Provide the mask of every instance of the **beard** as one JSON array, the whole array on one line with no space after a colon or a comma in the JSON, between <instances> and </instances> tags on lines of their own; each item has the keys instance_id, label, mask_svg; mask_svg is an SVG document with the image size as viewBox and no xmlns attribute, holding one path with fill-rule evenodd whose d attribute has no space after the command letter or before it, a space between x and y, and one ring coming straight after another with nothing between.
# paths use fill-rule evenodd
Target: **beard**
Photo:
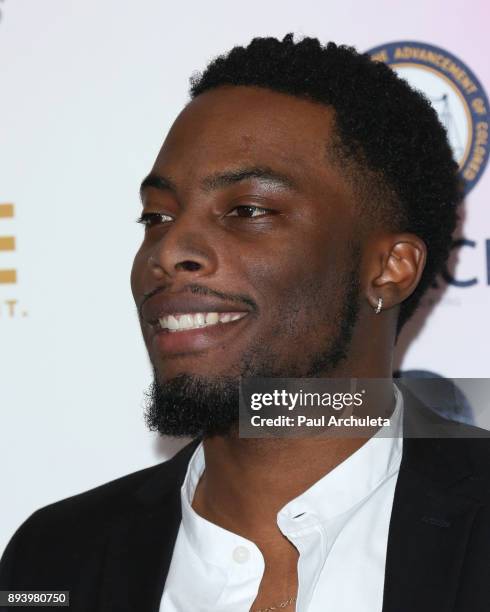
<instances>
[{"instance_id":1,"label":"beard","mask_svg":"<svg viewBox=\"0 0 490 612\"><path fill-rule=\"evenodd\" d=\"M242 357L239 368L240 376L203 376L191 374L180 374L162 384L158 380L155 368L153 381L146 393L145 421L150 430L158 432L161 436L184 437L207 437L236 435L238 429L240 377L289 378L311 378L330 375L347 356L353 332L359 313L359 252L354 252L354 264L338 285L339 306L331 326L337 331L333 337L330 332L322 348L308 355L301 365L294 363L280 363L275 352L263 342L257 341ZM278 330L286 346L293 334L298 334L291 320L287 330ZM309 312L320 312L316 300L312 297ZM314 296L316 291L311 291L310 295Z\"/></svg>"}]
</instances>

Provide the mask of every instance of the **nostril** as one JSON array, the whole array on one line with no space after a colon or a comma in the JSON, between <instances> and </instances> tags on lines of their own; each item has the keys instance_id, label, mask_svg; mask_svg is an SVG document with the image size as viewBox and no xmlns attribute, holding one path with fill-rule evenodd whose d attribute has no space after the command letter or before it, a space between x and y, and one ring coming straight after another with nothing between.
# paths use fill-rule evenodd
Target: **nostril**
<instances>
[{"instance_id":1,"label":"nostril","mask_svg":"<svg viewBox=\"0 0 490 612\"><path fill-rule=\"evenodd\" d=\"M198 263L194 261L186 260L187 261L180 262L179 267L183 268L185 270L190 271L194 271L200 269L201 265Z\"/></svg>"}]
</instances>

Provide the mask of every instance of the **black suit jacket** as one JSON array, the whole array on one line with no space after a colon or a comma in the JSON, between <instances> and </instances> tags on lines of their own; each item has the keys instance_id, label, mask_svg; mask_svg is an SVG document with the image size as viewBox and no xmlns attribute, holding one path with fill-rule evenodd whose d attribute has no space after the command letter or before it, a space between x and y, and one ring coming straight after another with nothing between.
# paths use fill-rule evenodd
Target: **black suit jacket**
<instances>
[{"instance_id":1,"label":"black suit jacket","mask_svg":"<svg viewBox=\"0 0 490 612\"><path fill-rule=\"evenodd\" d=\"M190 457L199 441L194 440L169 461L124 477L89 491L38 510L15 533L0 562L0 589L33 590L70 590L70 612L158 612L160 602L181 517L180 490ZM490 441L487 432L462 425L453 434L460 437L442 439L426 438L405 438L388 536L383 612L490 612ZM409 435L422 435L426 423L445 425L445 421L430 412L409 394L411 404L405 410L404 430Z\"/></svg>"}]
</instances>

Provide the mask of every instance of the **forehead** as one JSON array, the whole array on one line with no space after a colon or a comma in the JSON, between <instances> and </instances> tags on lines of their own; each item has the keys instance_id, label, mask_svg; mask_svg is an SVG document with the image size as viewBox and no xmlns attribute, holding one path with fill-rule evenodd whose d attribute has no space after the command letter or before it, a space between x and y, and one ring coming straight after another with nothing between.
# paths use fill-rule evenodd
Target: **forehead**
<instances>
[{"instance_id":1,"label":"forehead","mask_svg":"<svg viewBox=\"0 0 490 612\"><path fill-rule=\"evenodd\" d=\"M177 118L170 130L154 165L154 169L174 176L177 181L188 183L205 175L241 166L262 165L276 169L304 183L330 184L333 188L342 179L328 161L327 148L334 131L334 114L330 107L311 101L257 87L239 86L226 86L210 90L198 96L186 106Z\"/></svg>"}]
</instances>

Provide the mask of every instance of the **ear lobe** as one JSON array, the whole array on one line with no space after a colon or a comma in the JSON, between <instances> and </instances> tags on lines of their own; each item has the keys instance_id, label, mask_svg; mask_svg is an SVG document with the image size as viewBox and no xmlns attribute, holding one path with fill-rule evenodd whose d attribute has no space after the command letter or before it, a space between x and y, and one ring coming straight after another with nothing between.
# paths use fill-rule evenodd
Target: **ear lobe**
<instances>
[{"instance_id":1,"label":"ear lobe","mask_svg":"<svg viewBox=\"0 0 490 612\"><path fill-rule=\"evenodd\" d=\"M368 301L375 307L379 297L382 297L385 308L399 304L407 298L415 289L421 277L425 264L427 251L425 243L416 236L407 234L394 237L396 241L391 241L389 248L384 254L381 273L372 280L372 288L373 294Z\"/></svg>"}]
</instances>

